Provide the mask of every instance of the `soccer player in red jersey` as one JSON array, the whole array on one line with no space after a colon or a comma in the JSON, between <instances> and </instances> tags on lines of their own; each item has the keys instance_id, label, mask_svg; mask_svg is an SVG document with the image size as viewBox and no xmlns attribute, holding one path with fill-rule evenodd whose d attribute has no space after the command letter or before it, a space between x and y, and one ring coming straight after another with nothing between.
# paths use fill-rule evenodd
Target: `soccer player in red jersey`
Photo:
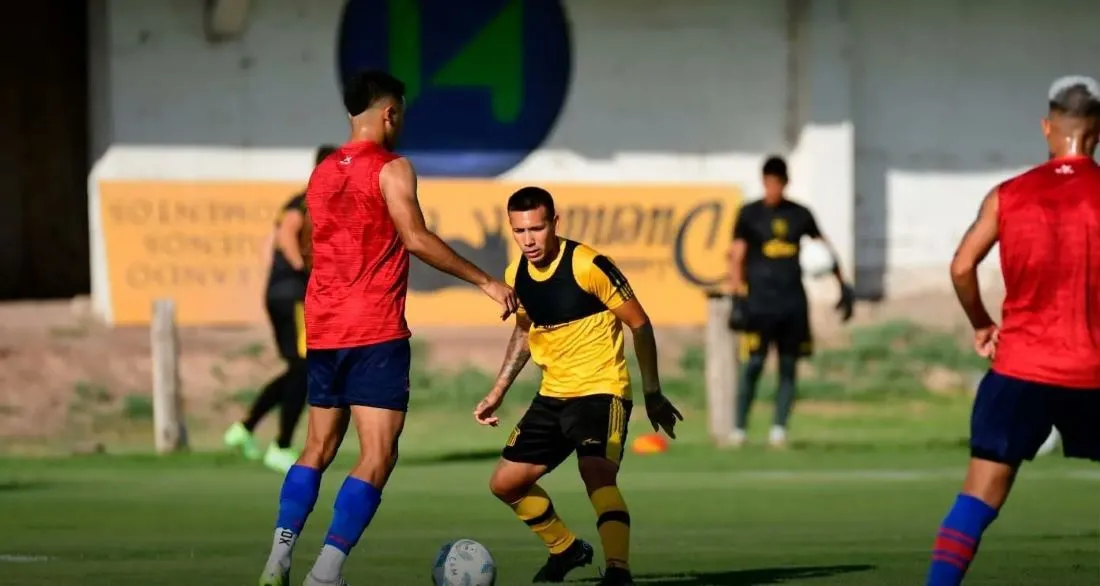
<instances>
[{"instance_id":1,"label":"soccer player in red jersey","mask_svg":"<svg viewBox=\"0 0 1100 586\"><path fill-rule=\"evenodd\" d=\"M1058 79L1049 90L1049 112L1042 125L1051 156L1049 161L998 185L984 197L978 216L961 241L952 262L951 273L957 296L975 331L976 351L993 362L979 386L971 417L971 459L962 490L937 533L926 586L956 586L961 584L985 531L1003 507L1021 463L1032 459L1054 426L1062 433L1064 456L1100 461L1100 253L1100 170L1093 158L1100 135L1100 84L1089 78L1074 76ZM1002 308L1002 325L997 327L981 300L976 268L998 241L1006 295Z\"/></svg>"},{"instance_id":2,"label":"soccer player in red jersey","mask_svg":"<svg viewBox=\"0 0 1100 586\"><path fill-rule=\"evenodd\" d=\"M416 193L417 177L410 161L391 152L404 121L404 83L381 71L363 71L351 77L344 85L344 102L351 123L351 139L316 167L307 187L306 205L311 231L312 269L305 300L309 413L306 447L284 478L272 550L260 580L261 586L287 586L293 547L317 499L321 476L334 458L350 422L354 421L360 444L360 457L336 496L333 517L323 547L304 584L347 586L341 568L376 512L385 485L396 462L398 444L408 404L410 359L409 331L405 317L410 252L429 265L475 285L502 306L502 320L518 308L514 291L457 254L426 226Z\"/></svg>"}]
</instances>

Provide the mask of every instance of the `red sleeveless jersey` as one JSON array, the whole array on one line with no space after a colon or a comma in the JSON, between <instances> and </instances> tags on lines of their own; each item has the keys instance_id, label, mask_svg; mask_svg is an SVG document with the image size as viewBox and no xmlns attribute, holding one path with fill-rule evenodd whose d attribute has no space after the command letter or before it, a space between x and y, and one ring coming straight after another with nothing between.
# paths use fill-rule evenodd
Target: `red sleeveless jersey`
<instances>
[{"instance_id":1,"label":"red sleeveless jersey","mask_svg":"<svg viewBox=\"0 0 1100 586\"><path fill-rule=\"evenodd\" d=\"M1006 291L1002 312L1002 322L993 369L1002 374L1029 381L1079 389L1100 389L1100 169L1091 158L1076 157L1054 159L1002 184L998 191L1000 260Z\"/></svg>"},{"instance_id":2,"label":"red sleeveless jersey","mask_svg":"<svg viewBox=\"0 0 1100 586\"><path fill-rule=\"evenodd\" d=\"M336 349L374 344L410 336L405 316L409 263L408 253L389 214L379 182L380 173L384 165L399 157L376 143L357 141L345 145L327 158L314 171L307 186L306 207L312 226L312 267L305 300L307 349Z\"/></svg>"}]
</instances>

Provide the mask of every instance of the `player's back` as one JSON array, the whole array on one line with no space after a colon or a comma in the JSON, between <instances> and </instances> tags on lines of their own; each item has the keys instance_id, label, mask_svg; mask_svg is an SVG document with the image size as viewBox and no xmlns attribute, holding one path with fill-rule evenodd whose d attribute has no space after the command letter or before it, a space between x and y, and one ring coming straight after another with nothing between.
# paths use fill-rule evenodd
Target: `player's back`
<instances>
[{"instance_id":1,"label":"player's back","mask_svg":"<svg viewBox=\"0 0 1100 586\"><path fill-rule=\"evenodd\" d=\"M1100 388L1100 169L1092 159L1081 157L1052 160L1002 184L998 190L998 214L1001 266L1006 289L1000 335L993 368L1003 374L1031 381L1073 388Z\"/></svg>"},{"instance_id":2,"label":"player's back","mask_svg":"<svg viewBox=\"0 0 1100 586\"><path fill-rule=\"evenodd\" d=\"M375 143L359 141L345 144L316 167L307 188L306 203L312 229L312 269L305 302L307 347L311 349L352 348L403 338L410 336L404 314L409 262L408 254L389 214L379 181L382 168L398 156Z\"/></svg>"}]
</instances>

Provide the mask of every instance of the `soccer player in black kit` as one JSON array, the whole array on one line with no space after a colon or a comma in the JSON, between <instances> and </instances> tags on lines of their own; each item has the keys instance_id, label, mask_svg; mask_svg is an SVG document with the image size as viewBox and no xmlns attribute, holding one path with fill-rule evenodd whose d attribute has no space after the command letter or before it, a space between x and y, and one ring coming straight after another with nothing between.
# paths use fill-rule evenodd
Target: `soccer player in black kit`
<instances>
[{"instance_id":1,"label":"soccer player in black kit","mask_svg":"<svg viewBox=\"0 0 1100 586\"><path fill-rule=\"evenodd\" d=\"M264 465L283 474L297 461L298 454L291 448L294 432L305 406L307 385L305 362L305 338L303 304L308 280L308 270L300 243L305 217L305 192L293 196L283 207L276 220L274 250L266 290L266 308L272 327L277 348L281 357L287 364L286 370L266 385L253 403L246 418L232 425L225 433L224 441L227 446L239 450L249 459L263 459ZM276 407L280 408L279 429L276 441L262 454L256 443L252 432L262 419ZM338 148L332 145L323 145L316 150L315 159L316 166Z\"/></svg>"},{"instance_id":2,"label":"soccer player in black kit","mask_svg":"<svg viewBox=\"0 0 1100 586\"><path fill-rule=\"evenodd\" d=\"M784 191L788 182L787 164L782 158L773 156L767 159L763 167L764 198L742 206L735 225L730 256L730 285L734 295L729 327L741 333L741 355L743 363L736 408L735 429L730 441L735 447L745 443L748 416L769 349L775 345L779 360L779 379L774 420L768 443L774 447L785 447L787 425L796 393L797 360L810 356L813 349L806 292L803 286L800 261L801 239L807 237L821 241L830 251L834 260L832 270L841 291L841 299L837 306L844 322L851 318L855 294L842 276L835 251L822 234L813 215L809 209L786 198Z\"/></svg>"}]
</instances>

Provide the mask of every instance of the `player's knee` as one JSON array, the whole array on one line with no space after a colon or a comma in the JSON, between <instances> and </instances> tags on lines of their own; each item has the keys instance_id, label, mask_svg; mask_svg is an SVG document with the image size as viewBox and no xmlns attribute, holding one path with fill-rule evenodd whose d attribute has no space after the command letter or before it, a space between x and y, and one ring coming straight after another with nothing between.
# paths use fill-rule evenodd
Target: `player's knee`
<instances>
[{"instance_id":1,"label":"player's knee","mask_svg":"<svg viewBox=\"0 0 1100 586\"><path fill-rule=\"evenodd\" d=\"M963 488L963 492L980 500L993 507L998 509L1004 504L1015 478L1019 466L977 458L973 458L970 463Z\"/></svg>"},{"instance_id":2,"label":"player's knee","mask_svg":"<svg viewBox=\"0 0 1100 586\"><path fill-rule=\"evenodd\" d=\"M376 467L383 470L391 470L396 464L399 456L398 443L396 439L390 441L361 441L360 446L359 467Z\"/></svg>"},{"instance_id":3,"label":"player's knee","mask_svg":"<svg viewBox=\"0 0 1100 586\"><path fill-rule=\"evenodd\" d=\"M616 485L619 467L617 463L605 457L588 456L578 458L578 467L583 481L589 494L601 488Z\"/></svg>"},{"instance_id":4,"label":"player's knee","mask_svg":"<svg viewBox=\"0 0 1100 586\"><path fill-rule=\"evenodd\" d=\"M497 498L507 504L513 503L527 495L540 476L538 469L520 464L502 462L495 470L489 480L489 490Z\"/></svg>"},{"instance_id":5,"label":"player's knee","mask_svg":"<svg viewBox=\"0 0 1100 586\"><path fill-rule=\"evenodd\" d=\"M312 468L324 470L331 464L335 457L339 447L339 442L326 441L311 435L307 440L298 460L298 464Z\"/></svg>"}]
</instances>

